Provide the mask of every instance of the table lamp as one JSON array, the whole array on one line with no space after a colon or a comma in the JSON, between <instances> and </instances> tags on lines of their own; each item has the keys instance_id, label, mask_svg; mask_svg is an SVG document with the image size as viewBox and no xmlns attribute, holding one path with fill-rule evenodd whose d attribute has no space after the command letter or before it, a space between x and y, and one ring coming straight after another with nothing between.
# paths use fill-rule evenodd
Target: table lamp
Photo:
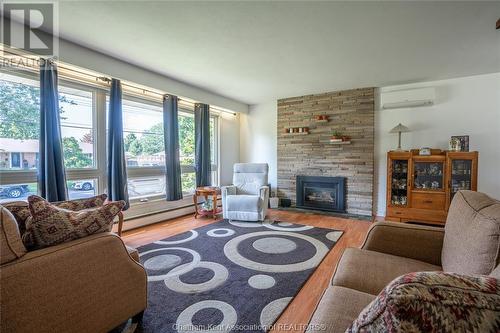
<instances>
[{"instance_id":1,"label":"table lamp","mask_svg":"<svg viewBox=\"0 0 500 333\"><path fill-rule=\"evenodd\" d=\"M400 123L399 124L392 129L391 129L389 133L398 133L398 146L397 151L401 151L401 133L406 132L410 132L410 129Z\"/></svg>"}]
</instances>

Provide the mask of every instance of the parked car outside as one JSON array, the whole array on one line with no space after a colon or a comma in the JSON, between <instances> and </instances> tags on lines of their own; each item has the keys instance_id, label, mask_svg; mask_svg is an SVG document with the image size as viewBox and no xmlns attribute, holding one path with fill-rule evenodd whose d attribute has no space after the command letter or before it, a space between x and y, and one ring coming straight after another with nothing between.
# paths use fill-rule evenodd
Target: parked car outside
<instances>
[{"instance_id":1,"label":"parked car outside","mask_svg":"<svg viewBox=\"0 0 500 333\"><path fill-rule=\"evenodd\" d=\"M16 199L21 197L27 193L29 192L29 185L21 184L23 185L6 185L0 186L0 196L5 196L9 198L14 198Z\"/></svg>"},{"instance_id":2,"label":"parked car outside","mask_svg":"<svg viewBox=\"0 0 500 333\"><path fill-rule=\"evenodd\" d=\"M77 190L87 191L95 189L92 181L75 181L72 185L72 189Z\"/></svg>"}]
</instances>

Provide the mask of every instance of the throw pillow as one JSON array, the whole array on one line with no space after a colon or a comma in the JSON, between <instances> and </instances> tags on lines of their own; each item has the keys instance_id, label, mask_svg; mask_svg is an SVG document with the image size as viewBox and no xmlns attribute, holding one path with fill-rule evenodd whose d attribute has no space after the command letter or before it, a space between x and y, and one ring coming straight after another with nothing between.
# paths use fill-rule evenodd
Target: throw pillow
<instances>
[{"instance_id":1,"label":"throw pillow","mask_svg":"<svg viewBox=\"0 0 500 333\"><path fill-rule=\"evenodd\" d=\"M16 259L24 255L27 251L22 242L17 223L14 217L10 212L10 211L0 205L0 264L7 263Z\"/></svg>"},{"instance_id":2,"label":"throw pillow","mask_svg":"<svg viewBox=\"0 0 500 333\"><path fill-rule=\"evenodd\" d=\"M107 198L107 194L101 194L93 197L74 200L58 202L53 204L59 207L75 211L97 207L99 207L103 205ZM23 235L26 230L26 221L31 215L28 203L24 201L18 201L14 202L5 203L4 207L8 209L14 216L18 224L20 234Z\"/></svg>"},{"instance_id":3,"label":"throw pillow","mask_svg":"<svg viewBox=\"0 0 500 333\"><path fill-rule=\"evenodd\" d=\"M500 332L500 280L487 276L468 276L451 273L437 272L418 272L404 275L395 279L364 309L346 332L475 332Z\"/></svg>"},{"instance_id":4,"label":"throw pillow","mask_svg":"<svg viewBox=\"0 0 500 333\"><path fill-rule=\"evenodd\" d=\"M78 211L80 210L103 206L107 198L107 194L103 194L89 198L78 199L53 203L55 205L62 208L74 211Z\"/></svg>"},{"instance_id":5,"label":"throw pillow","mask_svg":"<svg viewBox=\"0 0 500 333\"><path fill-rule=\"evenodd\" d=\"M489 275L500 262L500 202L480 192L468 191L459 191L454 197L450 206L445 227L442 251L442 265L443 271L453 272L468 275Z\"/></svg>"},{"instance_id":6,"label":"throw pillow","mask_svg":"<svg viewBox=\"0 0 500 333\"><path fill-rule=\"evenodd\" d=\"M31 216L27 221L27 228L26 232L23 236L23 240L26 246L30 249L37 249L55 245L84 237L101 232L108 232L112 229L114 217L121 211L125 204L124 201L109 202L100 207L93 208L76 211L69 210L50 203L38 196L29 196L28 200Z\"/></svg>"},{"instance_id":7,"label":"throw pillow","mask_svg":"<svg viewBox=\"0 0 500 333\"><path fill-rule=\"evenodd\" d=\"M15 201L17 202L12 202L4 204L4 207L11 212L15 219L18 225L20 234L22 235L25 233L26 227L26 221L31 215L28 203L24 201Z\"/></svg>"}]
</instances>

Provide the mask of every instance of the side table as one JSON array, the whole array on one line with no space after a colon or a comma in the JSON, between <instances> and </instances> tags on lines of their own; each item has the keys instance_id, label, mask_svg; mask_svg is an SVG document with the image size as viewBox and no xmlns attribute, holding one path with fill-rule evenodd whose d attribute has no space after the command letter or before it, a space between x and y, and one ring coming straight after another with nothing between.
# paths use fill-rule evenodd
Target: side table
<instances>
[{"instance_id":1,"label":"side table","mask_svg":"<svg viewBox=\"0 0 500 333\"><path fill-rule=\"evenodd\" d=\"M217 219L217 215L221 213L222 209L217 206L217 200L220 193L220 188L212 186L206 186L204 187L197 187L193 196L193 200L195 209L195 219L199 216L210 216L214 218L212 219ZM205 203L209 200L209 196L212 200L212 206L213 206L211 210L199 209L198 197L202 195L205 199Z\"/></svg>"}]
</instances>

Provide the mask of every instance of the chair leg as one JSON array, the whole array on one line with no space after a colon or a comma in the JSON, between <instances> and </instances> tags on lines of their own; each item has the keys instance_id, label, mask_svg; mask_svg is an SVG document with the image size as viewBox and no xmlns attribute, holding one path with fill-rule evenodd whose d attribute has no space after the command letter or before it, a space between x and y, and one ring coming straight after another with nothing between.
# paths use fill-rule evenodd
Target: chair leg
<instances>
[{"instance_id":1,"label":"chair leg","mask_svg":"<svg viewBox=\"0 0 500 333\"><path fill-rule=\"evenodd\" d=\"M141 311L141 312L132 317L132 323L141 323L143 319L144 311Z\"/></svg>"}]
</instances>

